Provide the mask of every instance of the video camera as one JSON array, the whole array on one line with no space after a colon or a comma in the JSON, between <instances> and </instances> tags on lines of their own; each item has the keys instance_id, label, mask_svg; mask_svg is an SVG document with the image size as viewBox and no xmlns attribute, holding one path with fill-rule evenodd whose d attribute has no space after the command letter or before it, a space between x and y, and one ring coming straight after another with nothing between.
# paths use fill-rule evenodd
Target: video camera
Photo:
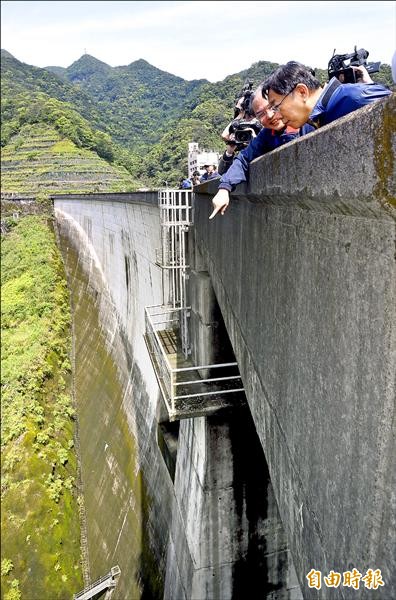
<instances>
[{"instance_id":1,"label":"video camera","mask_svg":"<svg viewBox=\"0 0 396 600\"><path fill-rule=\"evenodd\" d=\"M234 109L234 119L243 111L244 113L249 115L254 116L252 112L251 105L252 97L254 93L252 89L253 85L253 81L246 80L242 89L240 93L235 96L236 103Z\"/></svg>"},{"instance_id":2,"label":"video camera","mask_svg":"<svg viewBox=\"0 0 396 600\"><path fill-rule=\"evenodd\" d=\"M252 81L246 80L240 93L235 96L234 118L229 127L229 133L234 135L233 143L235 143L238 150L248 146L252 139L257 136L262 127L261 123L255 118L251 106L252 98L254 93L252 89L253 85ZM244 119L238 119L237 117L242 111L244 114Z\"/></svg>"},{"instance_id":3,"label":"video camera","mask_svg":"<svg viewBox=\"0 0 396 600\"><path fill-rule=\"evenodd\" d=\"M234 135L233 143L235 143L238 150L239 150L249 145L250 142L255 138L262 128L261 123L256 119L252 117L252 120L246 120L234 119L230 125L229 132Z\"/></svg>"},{"instance_id":4,"label":"video camera","mask_svg":"<svg viewBox=\"0 0 396 600\"><path fill-rule=\"evenodd\" d=\"M351 67L364 66L369 74L378 72L380 68L381 62L367 63L367 59L369 55L368 51L362 48L358 50L356 46L353 53L340 55L335 55L335 49L333 55L328 64L328 72L329 80L333 77L339 78L339 75L343 75L342 83L357 83L359 78L356 75L356 71Z\"/></svg>"}]
</instances>

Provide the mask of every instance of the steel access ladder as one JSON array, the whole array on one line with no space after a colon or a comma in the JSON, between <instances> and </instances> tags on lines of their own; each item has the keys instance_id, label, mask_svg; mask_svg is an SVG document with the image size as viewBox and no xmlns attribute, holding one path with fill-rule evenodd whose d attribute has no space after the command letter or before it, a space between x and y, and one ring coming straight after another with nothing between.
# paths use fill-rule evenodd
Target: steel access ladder
<instances>
[{"instance_id":1,"label":"steel access ladder","mask_svg":"<svg viewBox=\"0 0 396 600\"><path fill-rule=\"evenodd\" d=\"M156 250L156 263L163 271L163 280L162 284L163 294L163 304L180 310L179 318L181 343L183 353L186 358L191 353L187 319L188 320L190 308L187 299L187 283L189 266L186 261L187 247L187 236L189 229L193 222L192 217L193 208L192 203L193 193L189 190L183 190L166 189L158 191L158 202L160 210L161 234L161 248ZM169 286L169 299L165 298L166 282ZM168 281L164 282L167 275Z\"/></svg>"},{"instance_id":2,"label":"steel access ladder","mask_svg":"<svg viewBox=\"0 0 396 600\"><path fill-rule=\"evenodd\" d=\"M193 224L193 192L186 190L167 189L158 192L158 203L160 210L161 236L161 248L156 250L156 264L163 270L162 286L163 304L145 307L145 341L158 383L167 408L170 421L211 414L223 407L238 405L244 389L236 362L230 363L203 365L194 365L191 360L189 321L191 308L188 301L188 288L187 284L190 266L187 262L187 237L189 229Z\"/></svg>"}]
</instances>

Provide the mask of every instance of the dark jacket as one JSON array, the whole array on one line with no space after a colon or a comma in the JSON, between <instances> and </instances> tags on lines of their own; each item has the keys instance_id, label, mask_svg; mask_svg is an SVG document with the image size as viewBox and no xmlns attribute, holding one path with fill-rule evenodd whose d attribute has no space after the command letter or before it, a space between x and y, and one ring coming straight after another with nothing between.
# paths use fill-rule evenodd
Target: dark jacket
<instances>
[{"instance_id":1,"label":"dark jacket","mask_svg":"<svg viewBox=\"0 0 396 600\"><path fill-rule=\"evenodd\" d=\"M219 175L217 171L215 171L211 173L205 173L201 176L200 181L201 183L218 177Z\"/></svg>"},{"instance_id":2,"label":"dark jacket","mask_svg":"<svg viewBox=\"0 0 396 600\"><path fill-rule=\"evenodd\" d=\"M232 164L234 159L236 156L235 152L232 156L227 156L227 154L225 150L222 156L219 161L218 172L219 175L224 175L228 170Z\"/></svg>"},{"instance_id":3,"label":"dark jacket","mask_svg":"<svg viewBox=\"0 0 396 600\"><path fill-rule=\"evenodd\" d=\"M310 116L310 121L316 123L321 126L325 125L364 106L391 94L391 91L381 84L373 83L340 84L334 77L324 89ZM326 91L333 86L335 87L329 96Z\"/></svg>"},{"instance_id":4,"label":"dark jacket","mask_svg":"<svg viewBox=\"0 0 396 600\"><path fill-rule=\"evenodd\" d=\"M255 138L250 143L248 147L240 152L235 158L231 166L221 178L220 182L219 189L226 189L232 192L238 184L246 181L250 162L257 158L294 139L315 130L313 126L306 124L299 130L288 127L285 131L280 133L264 127Z\"/></svg>"}]
</instances>

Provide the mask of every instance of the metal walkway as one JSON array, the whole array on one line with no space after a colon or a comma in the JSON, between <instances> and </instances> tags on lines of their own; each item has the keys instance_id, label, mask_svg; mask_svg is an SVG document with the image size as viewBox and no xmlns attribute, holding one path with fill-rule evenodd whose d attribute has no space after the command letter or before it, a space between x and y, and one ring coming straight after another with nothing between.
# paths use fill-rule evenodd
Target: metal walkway
<instances>
[{"instance_id":1,"label":"metal walkway","mask_svg":"<svg viewBox=\"0 0 396 600\"><path fill-rule=\"evenodd\" d=\"M121 571L118 565L114 567L113 566L110 572L94 582L88 586L83 590L77 594L73 595L73 600L89 600L101 592L107 589L114 588L116 585L119 574L120 575Z\"/></svg>"}]
</instances>

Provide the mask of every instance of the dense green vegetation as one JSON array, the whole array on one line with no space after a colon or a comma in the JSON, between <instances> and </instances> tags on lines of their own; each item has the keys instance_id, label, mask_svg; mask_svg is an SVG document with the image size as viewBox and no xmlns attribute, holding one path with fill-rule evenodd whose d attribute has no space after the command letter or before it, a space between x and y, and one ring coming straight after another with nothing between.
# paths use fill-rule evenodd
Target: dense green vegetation
<instances>
[{"instance_id":1,"label":"dense green vegetation","mask_svg":"<svg viewBox=\"0 0 396 600\"><path fill-rule=\"evenodd\" d=\"M143 60L136 61L127 66L111 67L86 54L64 71L64 79L95 100L107 124L108 130L116 141L134 150L139 150L156 142L167 130L167 126L179 118L185 105L197 89L202 85L203 81L187 81L158 69Z\"/></svg>"},{"instance_id":2,"label":"dense green vegetation","mask_svg":"<svg viewBox=\"0 0 396 600\"><path fill-rule=\"evenodd\" d=\"M106 160L99 157L98 153L84 148L79 140L83 139L86 145L90 143L90 130L74 130L71 123L62 117L63 136L57 127L42 121L33 124L27 123L20 128L19 133L13 136L2 152L2 191L12 192L43 199L54 193L108 192L132 191L136 189L137 184L125 168L109 164ZM66 128L70 128L70 135L65 134ZM72 139L80 142L78 146Z\"/></svg>"},{"instance_id":3,"label":"dense green vegetation","mask_svg":"<svg viewBox=\"0 0 396 600\"><path fill-rule=\"evenodd\" d=\"M134 179L138 179L143 186L163 186L165 180L175 185L187 168L187 149L189 141L197 141L201 148L222 151L224 147L219 135L232 117L235 96L241 89L247 78L257 85L278 66L274 62L260 61L245 70L227 77L222 81L213 83L203 80L187 81L158 69L143 60L138 60L126 66L112 67L86 54L67 68L51 67L40 69L22 63L2 50L2 74L3 90L2 121L3 125L2 144L8 143L12 136L26 123L50 123L63 135L80 147L90 149L106 160L125 167ZM382 65L381 72L373 78L390 86L392 82L390 65ZM317 77L324 83L327 79L327 71L317 68Z\"/></svg>"},{"instance_id":4,"label":"dense green vegetation","mask_svg":"<svg viewBox=\"0 0 396 600\"><path fill-rule=\"evenodd\" d=\"M2 499L2 597L6 600L16 600L20 598L70 598L82 585L80 558L78 500L76 485L76 457L73 449L74 411L70 394L70 364L69 357L71 345L69 300L61 261L51 226L44 216L22 218L2 242L2 268L1 272L2 300Z\"/></svg>"},{"instance_id":5,"label":"dense green vegetation","mask_svg":"<svg viewBox=\"0 0 396 600\"><path fill-rule=\"evenodd\" d=\"M21 92L11 96L5 93L1 107L2 115L2 123L1 140L3 146L7 145L11 140L25 125L40 124L44 126L49 125L56 129L60 136L67 139L80 148L85 148L94 152L100 157L110 162L127 168L131 172L134 159L133 154L114 143L109 135L101 131L92 128L89 122L80 115L71 104L57 100L41 92Z\"/></svg>"},{"instance_id":6,"label":"dense green vegetation","mask_svg":"<svg viewBox=\"0 0 396 600\"><path fill-rule=\"evenodd\" d=\"M44 69L37 68L19 61L6 51L2 49L1 58L2 99L12 99L20 93L27 92L29 97L40 92L58 100L71 103L82 116L88 119L95 127L102 128L106 126L94 100L76 87Z\"/></svg>"}]
</instances>

